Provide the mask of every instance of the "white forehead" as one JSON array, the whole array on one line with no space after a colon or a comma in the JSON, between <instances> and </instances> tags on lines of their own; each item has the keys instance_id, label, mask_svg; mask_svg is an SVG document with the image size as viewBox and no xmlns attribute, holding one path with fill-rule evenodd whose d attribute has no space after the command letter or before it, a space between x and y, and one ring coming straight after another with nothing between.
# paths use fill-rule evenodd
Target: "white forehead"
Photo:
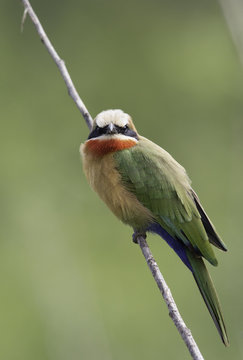
<instances>
[{"instance_id":1,"label":"white forehead","mask_svg":"<svg viewBox=\"0 0 243 360\"><path fill-rule=\"evenodd\" d=\"M103 128L104 127L111 123L112 123L120 127L123 127L127 125L130 119L130 116L126 113L119 109L115 109L115 110L112 109L110 110L103 111L96 116L96 123L99 127Z\"/></svg>"}]
</instances>

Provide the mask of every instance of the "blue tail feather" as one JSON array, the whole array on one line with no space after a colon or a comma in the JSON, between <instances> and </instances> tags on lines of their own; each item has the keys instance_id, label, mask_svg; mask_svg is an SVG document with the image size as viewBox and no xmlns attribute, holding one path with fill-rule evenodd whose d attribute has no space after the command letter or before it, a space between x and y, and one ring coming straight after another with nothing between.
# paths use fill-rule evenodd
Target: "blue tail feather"
<instances>
[{"instance_id":1,"label":"blue tail feather","mask_svg":"<svg viewBox=\"0 0 243 360\"><path fill-rule=\"evenodd\" d=\"M179 240L175 238L172 237L167 231L163 229L161 225L157 223L152 223L147 229L148 232L156 233L157 234L163 238L168 244L176 253L187 267L192 271L192 268L186 254L186 248L184 244Z\"/></svg>"}]
</instances>

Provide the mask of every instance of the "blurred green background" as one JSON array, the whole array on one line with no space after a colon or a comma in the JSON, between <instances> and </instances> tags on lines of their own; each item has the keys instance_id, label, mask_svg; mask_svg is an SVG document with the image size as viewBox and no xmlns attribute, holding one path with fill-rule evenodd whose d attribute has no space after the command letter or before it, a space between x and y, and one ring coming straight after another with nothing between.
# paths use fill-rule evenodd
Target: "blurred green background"
<instances>
[{"instance_id":1,"label":"blurred green background","mask_svg":"<svg viewBox=\"0 0 243 360\"><path fill-rule=\"evenodd\" d=\"M98 359L102 360L189 359L189 355L173 324L139 249L131 240L132 231L117 220L89 187L83 174L79 153L79 144L87 139L88 129L69 95L54 63L40 41L32 24L28 18L21 35L20 26L23 9L20 1L1 1L0 22L1 73L1 174L0 311L0 358L8 360L55 360ZM190 273L166 244L159 237L149 236L148 241L183 316L206 359L243 359L242 215L243 89L242 67L217 1L99 0L65 1L51 0L31 2L60 56L64 59L80 95L93 116L102 110L110 108L120 108L132 115L139 132L168 150L187 170L203 204L229 249L227 254L218 251L219 267L209 266L222 303L231 344L229 349L224 348Z\"/></svg>"}]
</instances>

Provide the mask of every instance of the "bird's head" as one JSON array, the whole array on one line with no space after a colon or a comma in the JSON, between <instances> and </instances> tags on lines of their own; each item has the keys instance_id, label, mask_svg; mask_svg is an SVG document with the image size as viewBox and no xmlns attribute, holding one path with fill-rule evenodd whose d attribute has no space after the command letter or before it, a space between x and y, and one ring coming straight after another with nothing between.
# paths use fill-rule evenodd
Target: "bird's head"
<instances>
[{"instance_id":1,"label":"bird's head","mask_svg":"<svg viewBox=\"0 0 243 360\"><path fill-rule=\"evenodd\" d=\"M135 127L130 116L122 111L123 110L107 110L102 112L98 114L94 120L93 126L87 140L81 150L96 156L101 156L118 151L128 149L134 146L138 143L139 138Z\"/></svg>"},{"instance_id":2,"label":"bird's head","mask_svg":"<svg viewBox=\"0 0 243 360\"><path fill-rule=\"evenodd\" d=\"M130 116L126 113L118 109L113 110L109 110L103 111L97 115L94 121L92 129L89 135L88 139L109 139L114 138L122 140L130 139L128 138L138 139L138 135L135 127Z\"/></svg>"}]
</instances>

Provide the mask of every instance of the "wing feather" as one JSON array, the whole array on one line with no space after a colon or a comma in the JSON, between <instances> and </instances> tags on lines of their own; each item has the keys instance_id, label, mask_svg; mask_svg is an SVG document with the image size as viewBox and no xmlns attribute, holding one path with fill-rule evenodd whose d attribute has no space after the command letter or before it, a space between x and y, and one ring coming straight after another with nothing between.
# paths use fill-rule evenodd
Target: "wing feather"
<instances>
[{"instance_id":1,"label":"wing feather","mask_svg":"<svg viewBox=\"0 0 243 360\"><path fill-rule=\"evenodd\" d=\"M213 228L206 215L201 209L200 204L195 197L188 177L183 167L173 159L171 155L161 148L145 138L140 137L137 145L129 149L114 153L114 156L117 169L121 175L123 183L128 189L134 193L139 201L152 212L156 220L167 231L173 236L177 237L184 242L186 246L193 247L197 252L205 257L212 265L217 265L217 261L209 241L213 239L212 243L219 247L219 239L215 240L215 235L208 236L207 232L207 228L212 230ZM208 224L205 230L205 223Z\"/></svg>"}]
</instances>

